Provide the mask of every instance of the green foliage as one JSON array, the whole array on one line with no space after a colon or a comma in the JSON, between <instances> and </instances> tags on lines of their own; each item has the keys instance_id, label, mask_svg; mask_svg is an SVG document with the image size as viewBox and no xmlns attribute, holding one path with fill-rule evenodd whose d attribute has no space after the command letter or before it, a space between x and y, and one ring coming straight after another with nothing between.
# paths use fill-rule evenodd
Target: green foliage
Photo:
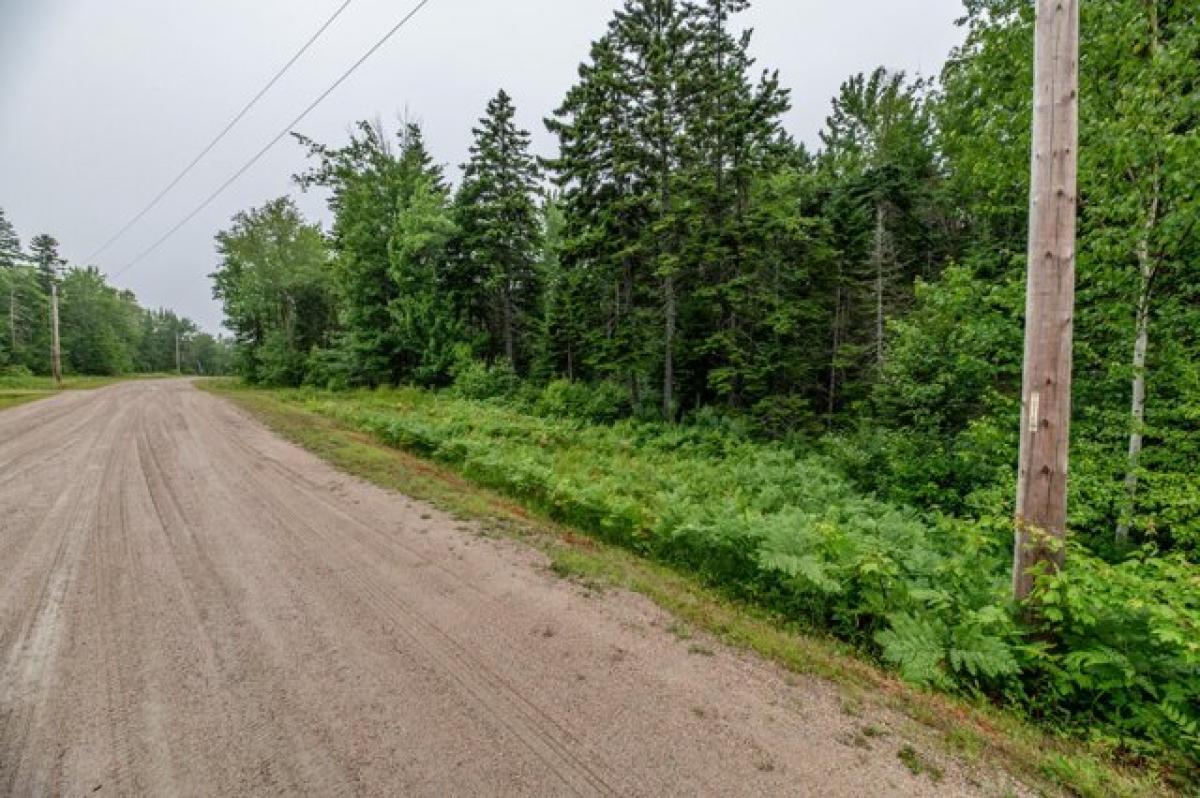
<instances>
[{"instance_id":1,"label":"green foliage","mask_svg":"<svg viewBox=\"0 0 1200 798\"><path fill-rule=\"evenodd\" d=\"M56 286L59 297L60 339L65 373L114 376L135 372L165 372L176 370L176 341L179 348L181 370L186 373L227 374L230 366L226 342L199 332L194 323L165 310L152 311L139 306L133 293L116 289L95 267L71 267L59 256L57 241L46 233L32 238L30 255L23 254L17 233L0 208L0 373L12 375L47 375L50 371L50 286Z\"/></svg>"},{"instance_id":2,"label":"green foliage","mask_svg":"<svg viewBox=\"0 0 1200 798\"><path fill-rule=\"evenodd\" d=\"M624 388L609 382L590 384L561 379L550 381L540 392L533 403L533 412L542 417L563 419L572 418L597 423L611 423L621 418L628 417L631 411L628 400L628 395Z\"/></svg>"},{"instance_id":3,"label":"green foliage","mask_svg":"<svg viewBox=\"0 0 1200 798\"><path fill-rule=\"evenodd\" d=\"M24 260L19 237L14 226L8 219L3 209L0 207L0 270L12 269Z\"/></svg>"},{"instance_id":4,"label":"green foliage","mask_svg":"<svg viewBox=\"0 0 1200 798\"><path fill-rule=\"evenodd\" d=\"M455 203L454 213L458 229L451 289L486 342L482 354L491 359L504 358L513 371L525 371L542 289L538 267L541 244L541 215L537 204L539 174L530 149L530 133L515 125L516 110L509 95L502 89L488 105L486 114L474 131L475 139Z\"/></svg>"},{"instance_id":5,"label":"green foliage","mask_svg":"<svg viewBox=\"0 0 1200 798\"><path fill-rule=\"evenodd\" d=\"M228 327L235 332L235 360L241 375L251 381L298 386L306 376L308 355L312 348L327 344L333 309L332 287L327 267L329 256L320 228L307 224L291 199L279 198L258 209L237 214L230 229L217 235L218 250L222 259L220 268L212 274L214 296L222 302Z\"/></svg>"},{"instance_id":6,"label":"green foliage","mask_svg":"<svg viewBox=\"0 0 1200 798\"><path fill-rule=\"evenodd\" d=\"M60 293L62 300L60 312L61 343L65 368L80 373L118 375L134 371L136 349L128 343L137 340L141 311L131 293L119 291L108 285L98 270L71 270L61 281Z\"/></svg>"},{"instance_id":7,"label":"green foliage","mask_svg":"<svg viewBox=\"0 0 1200 798\"><path fill-rule=\"evenodd\" d=\"M404 123L395 146L379 124L360 122L347 145L336 150L299 136L316 165L296 179L302 187L321 187L329 190L328 202L335 218L330 240L334 256L332 274L339 310L336 328L327 323L324 331L331 340L320 345L323 350L333 344L344 351L345 379L352 384L376 385L414 378L429 385L444 382L454 344L461 340L459 312L445 290L448 270L446 249L454 231L448 213L448 193L440 168L432 163L418 125Z\"/></svg>"},{"instance_id":8,"label":"green foliage","mask_svg":"<svg viewBox=\"0 0 1200 798\"><path fill-rule=\"evenodd\" d=\"M1069 553L1069 569L1041 579L1037 610L1040 643L1030 648L1031 668L1036 668L1041 680L1038 709L1084 733L1136 752L1151 752L1160 748L1174 748L1200 760L1200 569L1178 555L1164 555L1152 549L1141 551L1116 564L1106 563L1077 547Z\"/></svg>"},{"instance_id":9,"label":"green foliage","mask_svg":"<svg viewBox=\"0 0 1200 798\"><path fill-rule=\"evenodd\" d=\"M474 359L461 360L454 370L454 379L451 389L453 394L464 399L483 400L497 399L502 400L513 395L519 386L519 380L516 374L507 363L500 365L490 365Z\"/></svg>"}]
</instances>

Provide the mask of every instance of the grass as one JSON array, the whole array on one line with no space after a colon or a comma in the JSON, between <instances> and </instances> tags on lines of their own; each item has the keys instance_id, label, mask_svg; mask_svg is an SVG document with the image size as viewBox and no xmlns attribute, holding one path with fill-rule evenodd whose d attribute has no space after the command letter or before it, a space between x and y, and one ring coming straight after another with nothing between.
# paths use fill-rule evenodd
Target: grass
<instances>
[{"instance_id":1,"label":"grass","mask_svg":"<svg viewBox=\"0 0 1200 798\"><path fill-rule=\"evenodd\" d=\"M729 646L752 651L795 673L816 676L838 685L847 696L843 704L857 708L867 703L894 709L912 718L921 729L936 736L946 750L970 760L998 766L1042 792L1088 796L1156 796L1170 793L1157 775L1126 769L1081 742L1045 732L1014 714L986 705L913 687L854 654L848 645L798 625L774 612L736 600L700 582L695 576L646 559L549 519L497 493L472 484L458 473L398 449L383 446L368 434L345 427L334 420L285 400L278 392L246 388L232 380L208 380L201 387L233 400L282 436L306 448L341 469L382 486L430 502L460 517L482 520L486 532L517 538L545 552L554 572L598 589L617 587L642 594L676 617L677 629L701 629Z\"/></svg>"},{"instance_id":2,"label":"grass","mask_svg":"<svg viewBox=\"0 0 1200 798\"><path fill-rule=\"evenodd\" d=\"M0 410L5 409L54 395L57 391L52 378L39 376L22 376L18 377L0 376ZM94 376L72 375L64 378L61 390L88 390L106 386L130 378L123 376Z\"/></svg>"},{"instance_id":3,"label":"grass","mask_svg":"<svg viewBox=\"0 0 1200 798\"><path fill-rule=\"evenodd\" d=\"M942 770L935 765L929 762L914 748L910 745L905 744L899 750L897 756L906 767L915 775L927 774L935 784L940 782L944 776Z\"/></svg>"}]
</instances>

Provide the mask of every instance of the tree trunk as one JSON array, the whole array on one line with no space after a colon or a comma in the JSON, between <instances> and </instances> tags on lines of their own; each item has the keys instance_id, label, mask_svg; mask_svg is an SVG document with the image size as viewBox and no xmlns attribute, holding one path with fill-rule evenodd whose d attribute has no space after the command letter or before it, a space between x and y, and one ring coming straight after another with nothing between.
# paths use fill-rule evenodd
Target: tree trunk
<instances>
[{"instance_id":1,"label":"tree trunk","mask_svg":"<svg viewBox=\"0 0 1200 798\"><path fill-rule=\"evenodd\" d=\"M503 307L503 315L505 354L511 369L515 372L517 367L515 342L514 317L514 310L511 295L511 291L507 285L502 295Z\"/></svg>"},{"instance_id":2,"label":"tree trunk","mask_svg":"<svg viewBox=\"0 0 1200 798\"><path fill-rule=\"evenodd\" d=\"M839 267L838 283L835 294L835 306L832 327L832 345L829 370L827 411L831 424L836 407L837 385L837 363L838 355L841 345L843 294L840 271Z\"/></svg>"},{"instance_id":3,"label":"tree trunk","mask_svg":"<svg viewBox=\"0 0 1200 798\"><path fill-rule=\"evenodd\" d=\"M668 274L664 279L665 313L663 390L662 394L662 414L665 421L672 422L674 418L674 398L673 394L674 382L674 369L673 350L676 327L676 306L675 283L673 274Z\"/></svg>"},{"instance_id":4,"label":"tree trunk","mask_svg":"<svg viewBox=\"0 0 1200 798\"><path fill-rule=\"evenodd\" d=\"M1142 235L1138 242L1139 288L1136 315L1131 396L1131 424L1128 454L1128 468L1124 482L1126 493L1126 503L1115 535L1118 545L1127 543L1133 516L1136 508L1136 497L1139 479L1137 471L1144 441L1144 425L1146 401L1146 363L1149 339L1150 304L1152 288L1158 265L1151 257L1149 239L1158 221L1160 201L1160 182L1159 165L1155 163L1152 181L1152 195ZM1157 3L1148 3L1147 7L1151 32L1149 58L1156 57L1159 44L1159 31Z\"/></svg>"},{"instance_id":5,"label":"tree trunk","mask_svg":"<svg viewBox=\"0 0 1200 798\"><path fill-rule=\"evenodd\" d=\"M1153 195L1143 234L1138 243L1137 252L1139 267L1139 292L1137 301L1131 394L1131 424L1128 455L1128 468L1124 483L1126 491L1126 505L1116 532L1116 541L1122 545L1128 541L1131 521L1134 512L1139 478L1137 470L1143 446L1146 399L1146 365L1149 337L1150 305L1152 288L1157 266L1150 253L1149 236L1157 222L1159 202L1159 193L1156 175Z\"/></svg>"},{"instance_id":6,"label":"tree trunk","mask_svg":"<svg viewBox=\"0 0 1200 798\"><path fill-rule=\"evenodd\" d=\"M884 238L885 233L883 204L877 201L876 205L874 239L872 257L875 274L876 314L876 354L877 366L882 370L884 363Z\"/></svg>"}]
</instances>

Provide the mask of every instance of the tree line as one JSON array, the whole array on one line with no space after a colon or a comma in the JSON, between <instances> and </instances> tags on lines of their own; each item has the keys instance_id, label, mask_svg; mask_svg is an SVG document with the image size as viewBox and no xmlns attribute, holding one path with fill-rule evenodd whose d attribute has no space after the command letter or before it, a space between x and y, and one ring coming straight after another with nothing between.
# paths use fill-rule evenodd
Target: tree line
<instances>
[{"instance_id":1,"label":"tree line","mask_svg":"<svg viewBox=\"0 0 1200 798\"><path fill-rule=\"evenodd\" d=\"M620 414L670 423L707 419L822 449L862 486L890 500L951 514L1008 519L1016 454L1029 179L1033 6L1022 0L969 0L962 23L966 36L935 80L882 69L848 78L835 96L815 151L797 142L782 124L792 92L752 57L752 34L736 21L747 0L626 0L580 65L575 83L543 122L559 141L553 157L536 158L511 96L502 89L485 108L457 186L430 155L418 124L405 122L394 136L377 123L361 122L341 147L298 137L311 159L298 185L326 191L334 222L328 232L307 221L287 197L243 213L217 238L221 261L213 280L235 338L235 367L251 381L328 386L451 385L486 365L497 386L538 385L564 378L620 398ZM1193 186L1200 163L1200 33L1190 5L1149 0L1115 0L1083 7L1077 340L1071 524L1097 553L1113 553L1135 543L1200 552L1200 357L1200 195Z\"/></svg>"},{"instance_id":2,"label":"tree line","mask_svg":"<svg viewBox=\"0 0 1200 798\"><path fill-rule=\"evenodd\" d=\"M190 374L217 374L229 371L228 344L200 330L194 322L165 309L152 310L141 307L132 292L111 286L96 267L70 267L60 255L58 240L47 234L35 235L24 249L13 225L0 208L0 314L5 322L0 341L0 375L50 374L50 286L57 286L60 302L60 332L64 371L68 373L95 375L167 372L176 371L176 344L178 340L180 371Z\"/></svg>"}]
</instances>

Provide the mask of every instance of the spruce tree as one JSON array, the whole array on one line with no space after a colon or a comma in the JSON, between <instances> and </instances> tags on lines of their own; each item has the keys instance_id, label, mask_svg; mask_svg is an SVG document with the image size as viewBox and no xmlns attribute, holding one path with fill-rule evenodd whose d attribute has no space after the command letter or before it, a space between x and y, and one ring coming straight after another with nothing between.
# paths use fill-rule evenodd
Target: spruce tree
<instances>
[{"instance_id":1,"label":"spruce tree","mask_svg":"<svg viewBox=\"0 0 1200 798\"><path fill-rule=\"evenodd\" d=\"M669 419L676 415L676 358L681 314L689 275L683 258L684 236L681 198L674 189L683 157L684 120L695 98L684 91L691 34L688 25L693 6L673 0L627 0L615 14L605 37L593 46L591 63L581 67L579 80L549 125L560 137L562 156L554 163L568 219L565 255L603 275L595 299L611 308L592 339L601 338L605 371L622 370L635 404L642 404L641 389L656 381L661 415ZM602 297L611 285L611 303Z\"/></svg>"},{"instance_id":2,"label":"spruce tree","mask_svg":"<svg viewBox=\"0 0 1200 798\"><path fill-rule=\"evenodd\" d=\"M443 195L447 192L441 168L432 162L418 125L406 122L399 134L396 147L378 123L360 122L348 146L335 150L298 136L318 164L297 178L302 187L321 186L330 189L329 208L336 214L331 237L336 254L335 281L343 298L341 347L351 383L374 385L401 382L413 367L413 353L393 322L393 306L401 296L393 271L398 235L415 235L398 224L418 190Z\"/></svg>"},{"instance_id":3,"label":"spruce tree","mask_svg":"<svg viewBox=\"0 0 1200 798\"><path fill-rule=\"evenodd\" d=\"M596 373L628 381L635 406L641 403L639 389L656 383L661 416L673 420L682 408L718 395L737 405L765 384L758 378L754 390L743 387L746 356L757 349L752 336L765 294L757 273L780 241L762 237L759 183L785 167L794 150L779 126L789 100L773 72L751 79L750 34L733 35L729 18L747 6L743 0L707 0L693 4L668 0L626 0L580 72L580 79L548 125L560 137L561 155L552 164L564 197L563 269L587 274L594 312L584 362L597 364Z\"/></svg>"},{"instance_id":4,"label":"spruce tree","mask_svg":"<svg viewBox=\"0 0 1200 798\"><path fill-rule=\"evenodd\" d=\"M30 240L30 256L37 269L40 284L43 290L48 294L52 284L58 281L60 272L66 261L59 256L58 248L59 244L57 240L48 234L39 234Z\"/></svg>"},{"instance_id":5,"label":"spruce tree","mask_svg":"<svg viewBox=\"0 0 1200 798\"><path fill-rule=\"evenodd\" d=\"M881 68L868 75L857 74L842 84L821 136L823 149L818 160L829 192L825 211L840 250L835 289L835 314L830 328L829 405L831 410L861 397L882 371L886 358L886 329L888 321L909 306L916 278L936 276L945 254L933 239L931 219L936 174L930 115L923 97L924 84Z\"/></svg>"},{"instance_id":6,"label":"spruce tree","mask_svg":"<svg viewBox=\"0 0 1200 798\"><path fill-rule=\"evenodd\" d=\"M23 259L20 246L20 240L12 223L7 219L4 210L0 207L0 268L12 268L19 264Z\"/></svg>"},{"instance_id":7,"label":"spruce tree","mask_svg":"<svg viewBox=\"0 0 1200 798\"><path fill-rule=\"evenodd\" d=\"M523 371L529 355L526 343L536 319L541 286L538 265L541 237L538 202L539 180L537 164L529 152L530 134L515 124L515 108L509 95L503 89L488 103L486 114L473 130L474 140L454 208L458 226L458 274L462 299L473 321L487 332L489 356L502 356L514 371Z\"/></svg>"},{"instance_id":8,"label":"spruce tree","mask_svg":"<svg viewBox=\"0 0 1200 798\"><path fill-rule=\"evenodd\" d=\"M636 406L651 367L645 327L647 279L639 232L650 222L650 209L638 170L636 142L631 125L634 109L630 74L616 37L611 31L592 45L589 61L579 67L579 79L546 125L559 139L559 155L548 163L561 193L560 206L563 216L560 266L582 316L578 318L579 339L573 342L572 375L624 382Z\"/></svg>"}]
</instances>

